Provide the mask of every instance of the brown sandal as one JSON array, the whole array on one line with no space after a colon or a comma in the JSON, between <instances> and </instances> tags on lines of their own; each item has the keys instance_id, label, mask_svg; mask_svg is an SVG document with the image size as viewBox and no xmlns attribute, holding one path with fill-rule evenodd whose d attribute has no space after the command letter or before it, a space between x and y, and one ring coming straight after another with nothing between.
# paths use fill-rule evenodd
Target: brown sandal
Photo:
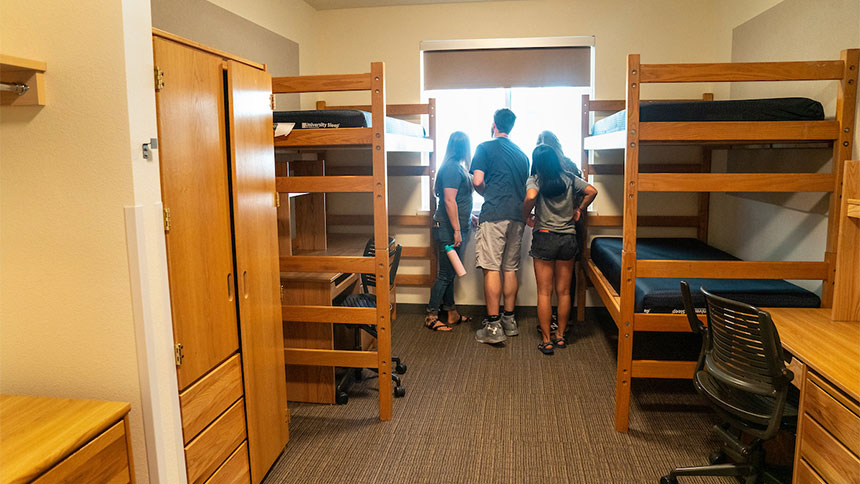
<instances>
[{"instance_id":1,"label":"brown sandal","mask_svg":"<svg viewBox=\"0 0 860 484\"><path fill-rule=\"evenodd\" d=\"M439 320L438 316L429 314L425 317L425 321L424 323L425 327L433 331L441 331L445 332L453 330L449 325Z\"/></svg>"}]
</instances>

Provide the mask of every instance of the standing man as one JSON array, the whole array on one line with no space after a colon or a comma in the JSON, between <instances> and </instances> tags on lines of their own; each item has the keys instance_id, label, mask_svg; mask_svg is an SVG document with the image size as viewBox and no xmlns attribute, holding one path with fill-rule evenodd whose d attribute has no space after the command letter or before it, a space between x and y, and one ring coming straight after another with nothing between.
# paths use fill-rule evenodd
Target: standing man
<instances>
[{"instance_id":1,"label":"standing man","mask_svg":"<svg viewBox=\"0 0 860 484\"><path fill-rule=\"evenodd\" d=\"M474 188L484 197L476 240L477 267L483 269L485 300L488 315L475 337L480 343L497 344L519 333L514 315L515 303L518 287L517 275L524 224L522 208L525 197L529 166L528 157L507 137L514 125L516 117L510 109L505 108L495 111L492 129L493 139L480 144L476 149L471 166ZM500 300L503 293L504 299L504 315L499 314Z\"/></svg>"}]
</instances>

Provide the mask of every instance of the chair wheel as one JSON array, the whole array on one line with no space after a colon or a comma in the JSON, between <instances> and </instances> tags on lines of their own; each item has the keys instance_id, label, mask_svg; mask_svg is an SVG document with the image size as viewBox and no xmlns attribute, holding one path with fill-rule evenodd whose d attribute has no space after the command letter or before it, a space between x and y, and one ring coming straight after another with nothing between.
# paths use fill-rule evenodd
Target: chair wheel
<instances>
[{"instance_id":1,"label":"chair wheel","mask_svg":"<svg viewBox=\"0 0 860 484\"><path fill-rule=\"evenodd\" d=\"M726 454L720 451L715 451L709 454L708 460L711 465L715 465L722 464L727 462L727 458Z\"/></svg>"},{"instance_id":2,"label":"chair wheel","mask_svg":"<svg viewBox=\"0 0 860 484\"><path fill-rule=\"evenodd\" d=\"M405 387L401 385L398 385L394 387L394 397L396 398L400 398L406 395L406 391Z\"/></svg>"},{"instance_id":3,"label":"chair wheel","mask_svg":"<svg viewBox=\"0 0 860 484\"><path fill-rule=\"evenodd\" d=\"M345 392L341 391L336 393L336 403L339 405L343 405L348 403L349 395Z\"/></svg>"},{"instance_id":4,"label":"chair wheel","mask_svg":"<svg viewBox=\"0 0 860 484\"><path fill-rule=\"evenodd\" d=\"M403 363L399 362L395 365L395 372L402 375L406 373L407 369L407 365Z\"/></svg>"},{"instance_id":5,"label":"chair wheel","mask_svg":"<svg viewBox=\"0 0 860 484\"><path fill-rule=\"evenodd\" d=\"M678 482L676 477L669 475L667 475L660 478L660 484L677 484Z\"/></svg>"}]
</instances>

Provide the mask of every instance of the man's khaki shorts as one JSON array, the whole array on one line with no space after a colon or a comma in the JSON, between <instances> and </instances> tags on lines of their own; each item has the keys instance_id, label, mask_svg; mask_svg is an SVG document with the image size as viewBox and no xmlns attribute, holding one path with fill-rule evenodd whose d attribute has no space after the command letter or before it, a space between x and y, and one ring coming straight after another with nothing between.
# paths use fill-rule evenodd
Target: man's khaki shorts
<instances>
[{"instance_id":1,"label":"man's khaki shorts","mask_svg":"<svg viewBox=\"0 0 860 484\"><path fill-rule=\"evenodd\" d=\"M524 223L510 220L502 220L502 221L484 222L479 225L476 236L476 267L487 270L498 271L514 271L518 270L520 258L521 244L524 228Z\"/></svg>"}]
</instances>

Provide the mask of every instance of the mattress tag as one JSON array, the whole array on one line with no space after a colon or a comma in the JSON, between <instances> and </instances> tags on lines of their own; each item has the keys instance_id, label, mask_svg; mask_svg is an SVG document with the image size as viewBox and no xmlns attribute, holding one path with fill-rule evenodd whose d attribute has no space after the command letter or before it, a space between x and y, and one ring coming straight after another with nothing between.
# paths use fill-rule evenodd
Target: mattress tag
<instances>
[{"instance_id":1,"label":"mattress tag","mask_svg":"<svg viewBox=\"0 0 860 484\"><path fill-rule=\"evenodd\" d=\"M275 127L275 131L274 135L275 137L282 136L287 136L291 131L295 125L295 123L277 123Z\"/></svg>"}]
</instances>

